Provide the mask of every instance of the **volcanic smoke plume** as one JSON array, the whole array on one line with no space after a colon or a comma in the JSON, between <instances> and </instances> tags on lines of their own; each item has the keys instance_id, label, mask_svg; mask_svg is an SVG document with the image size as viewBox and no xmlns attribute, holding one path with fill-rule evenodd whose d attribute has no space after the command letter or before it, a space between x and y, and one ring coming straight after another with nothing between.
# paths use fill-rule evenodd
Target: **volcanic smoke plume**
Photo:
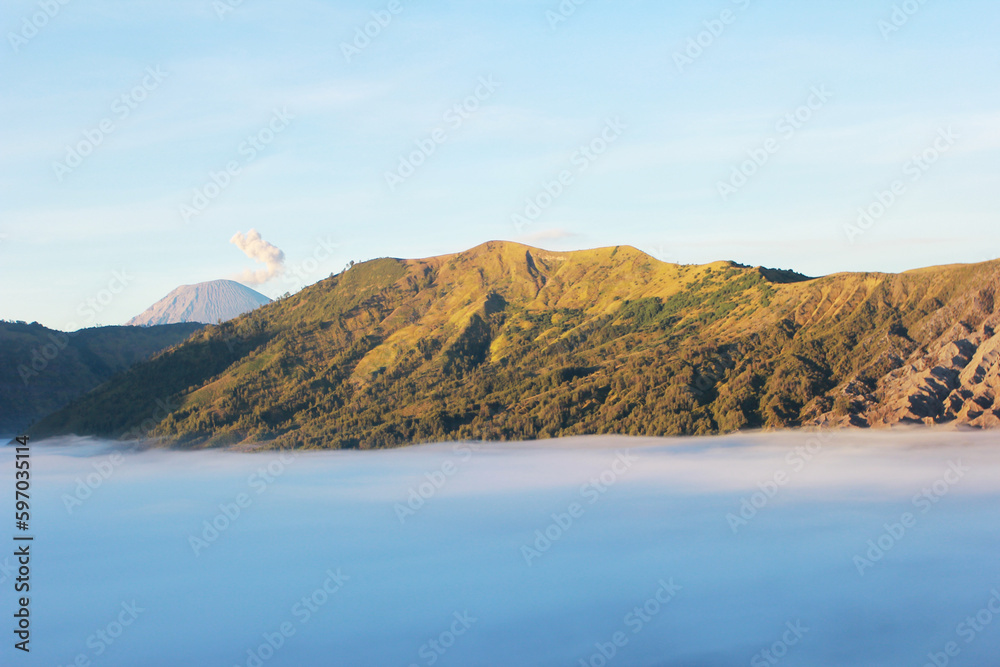
<instances>
[{"instance_id":1,"label":"volcanic smoke plume","mask_svg":"<svg viewBox=\"0 0 1000 667\"><path fill-rule=\"evenodd\" d=\"M264 268L256 270L245 270L234 279L249 285L259 285L283 274L285 269L284 265L285 257L283 251L272 244L263 240L259 233L255 229L251 229L245 234L238 232L230 239L230 243L234 244L250 258L264 265Z\"/></svg>"}]
</instances>

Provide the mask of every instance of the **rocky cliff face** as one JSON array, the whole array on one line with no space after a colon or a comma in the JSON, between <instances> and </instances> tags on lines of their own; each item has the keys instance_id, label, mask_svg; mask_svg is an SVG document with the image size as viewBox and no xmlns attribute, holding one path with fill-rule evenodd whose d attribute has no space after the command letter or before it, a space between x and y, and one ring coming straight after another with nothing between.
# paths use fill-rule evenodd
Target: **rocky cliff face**
<instances>
[{"instance_id":1,"label":"rocky cliff face","mask_svg":"<svg viewBox=\"0 0 1000 667\"><path fill-rule=\"evenodd\" d=\"M994 307L998 281L995 273L982 287L947 304L910 334L915 338L928 340L906 356L895 358L896 368L879 379L873 392L860 382L849 382L840 391L852 404L848 414L825 413L814 422L845 425L882 426L898 424L950 424L984 428L1000 427L1000 336L997 332L1000 314Z\"/></svg>"}]
</instances>

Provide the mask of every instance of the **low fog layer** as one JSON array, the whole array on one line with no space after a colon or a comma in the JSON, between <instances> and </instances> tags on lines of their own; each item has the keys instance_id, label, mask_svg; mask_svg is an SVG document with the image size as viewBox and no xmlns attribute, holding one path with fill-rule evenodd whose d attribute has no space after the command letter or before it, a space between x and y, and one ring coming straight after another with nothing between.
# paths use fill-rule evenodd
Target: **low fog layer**
<instances>
[{"instance_id":1,"label":"low fog layer","mask_svg":"<svg viewBox=\"0 0 1000 667\"><path fill-rule=\"evenodd\" d=\"M1000 457L995 434L942 432L844 433L832 437L800 432L705 439L580 438L532 443L446 444L387 451L318 453L126 452L90 439L33 443L32 652L16 664L70 664L167 666L378 665L616 665L705 667L719 665L864 665L987 664L1000 650L1000 515ZM0 489L13 488L12 447L0 450ZM13 558L0 555L0 583L9 610ZM0 663L15 664L12 641L3 642ZM13 516L11 493L4 491L4 515Z\"/></svg>"}]
</instances>

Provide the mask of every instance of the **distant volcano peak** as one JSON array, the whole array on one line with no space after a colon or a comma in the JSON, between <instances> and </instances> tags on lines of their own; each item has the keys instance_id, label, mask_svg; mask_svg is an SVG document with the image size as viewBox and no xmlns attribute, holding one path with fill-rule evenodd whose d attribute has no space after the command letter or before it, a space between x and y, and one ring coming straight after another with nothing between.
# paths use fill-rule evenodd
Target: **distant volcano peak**
<instances>
[{"instance_id":1,"label":"distant volcano peak","mask_svg":"<svg viewBox=\"0 0 1000 667\"><path fill-rule=\"evenodd\" d=\"M231 319L271 302L269 298L237 282L229 280L215 280L196 284L180 286L142 313L128 321L127 325L138 326L192 322L212 324Z\"/></svg>"}]
</instances>

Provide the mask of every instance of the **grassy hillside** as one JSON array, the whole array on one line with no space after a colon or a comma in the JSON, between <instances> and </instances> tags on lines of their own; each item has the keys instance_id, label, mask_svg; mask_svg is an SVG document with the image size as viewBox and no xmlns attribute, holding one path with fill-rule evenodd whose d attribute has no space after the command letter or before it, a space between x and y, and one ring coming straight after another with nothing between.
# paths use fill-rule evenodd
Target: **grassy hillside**
<instances>
[{"instance_id":1,"label":"grassy hillside","mask_svg":"<svg viewBox=\"0 0 1000 667\"><path fill-rule=\"evenodd\" d=\"M73 399L102 383L114 375L166 348L181 342L203 325L185 324L143 328L133 327L100 327L66 333L48 329L37 323L0 322L0 433L15 433L40 418L64 406Z\"/></svg>"},{"instance_id":2,"label":"grassy hillside","mask_svg":"<svg viewBox=\"0 0 1000 667\"><path fill-rule=\"evenodd\" d=\"M230 322L206 328L181 345L139 365L36 426L36 435L71 432L114 436L148 433L188 447L264 441L272 446L369 448L455 438L516 439L590 433L705 434L751 427L784 427L819 421L854 420L876 400L881 380L944 334L956 318L975 328L993 315L992 295L1000 264L948 267L904 274L842 274L811 280L790 272L746 267L723 261L698 267L666 264L626 246L568 253L548 252L513 243L492 242L458 254L420 260L379 259L362 264Z\"/></svg>"}]
</instances>

